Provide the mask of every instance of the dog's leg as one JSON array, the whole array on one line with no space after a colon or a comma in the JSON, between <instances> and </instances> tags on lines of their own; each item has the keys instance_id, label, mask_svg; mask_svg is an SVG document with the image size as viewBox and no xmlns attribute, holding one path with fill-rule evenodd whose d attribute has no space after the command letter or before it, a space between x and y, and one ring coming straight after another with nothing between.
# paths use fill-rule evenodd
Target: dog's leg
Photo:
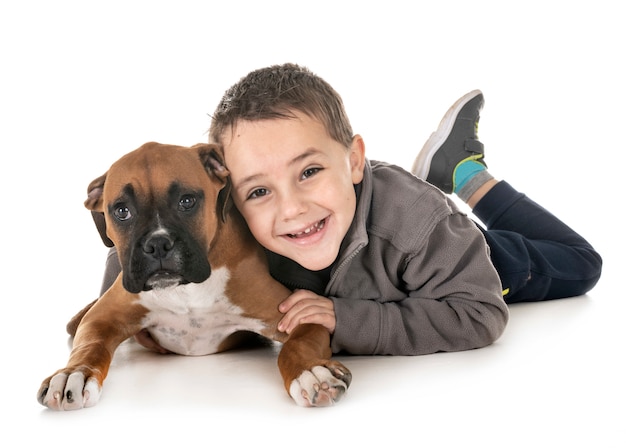
<instances>
[{"instance_id":1,"label":"dog's leg","mask_svg":"<svg viewBox=\"0 0 626 448\"><path fill-rule=\"evenodd\" d=\"M331 360L330 336L326 328L320 325L306 324L296 328L285 343L278 357L278 364L286 389L297 404L305 407L318 406L329 406L340 400L350 384L352 377L351 372L340 362Z\"/></svg>"},{"instance_id":2,"label":"dog's leg","mask_svg":"<svg viewBox=\"0 0 626 448\"><path fill-rule=\"evenodd\" d=\"M147 311L140 305L131 305L135 296L124 290L120 281L94 304L83 316L76 331L69 360L65 368L61 369L43 381L38 393L38 401L43 405L55 410L70 410L93 406L98 402L101 393L103 382L107 375L115 350L124 340L140 331L141 316Z\"/></svg>"},{"instance_id":3,"label":"dog's leg","mask_svg":"<svg viewBox=\"0 0 626 448\"><path fill-rule=\"evenodd\" d=\"M76 333L78 327L81 321L84 316L93 306L98 300L98 298L85 307L71 318L69 322L67 323L66 328L67 333L72 337L74 337Z\"/></svg>"},{"instance_id":4,"label":"dog's leg","mask_svg":"<svg viewBox=\"0 0 626 448\"><path fill-rule=\"evenodd\" d=\"M135 341L144 347L152 351L163 354L168 354L172 352L164 348L153 339L150 333L143 328L140 332L134 335ZM84 316L93 306L98 300L98 298L85 307L74 316L70 320L66 326L66 331L71 337L75 336L78 327Z\"/></svg>"}]
</instances>

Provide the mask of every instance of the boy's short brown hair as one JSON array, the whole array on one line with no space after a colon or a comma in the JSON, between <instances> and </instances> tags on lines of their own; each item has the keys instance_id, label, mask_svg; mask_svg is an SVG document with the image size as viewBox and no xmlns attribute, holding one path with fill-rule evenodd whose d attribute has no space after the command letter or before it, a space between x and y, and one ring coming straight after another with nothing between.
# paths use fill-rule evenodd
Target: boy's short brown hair
<instances>
[{"instance_id":1,"label":"boy's short brown hair","mask_svg":"<svg viewBox=\"0 0 626 448\"><path fill-rule=\"evenodd\" d=\"M213 115L209 132L209 140L214 143L221 143L224 132L230 128L232 131L240 120L255 121L267 119L294 118L293 111L298 111L318 120L323 124L332 138L350 148L353 136L352 129L340 96L328 83L305 67L290 63L281 65L276 65L252 71L225 92Z\"/></svg>"}]
</instances>

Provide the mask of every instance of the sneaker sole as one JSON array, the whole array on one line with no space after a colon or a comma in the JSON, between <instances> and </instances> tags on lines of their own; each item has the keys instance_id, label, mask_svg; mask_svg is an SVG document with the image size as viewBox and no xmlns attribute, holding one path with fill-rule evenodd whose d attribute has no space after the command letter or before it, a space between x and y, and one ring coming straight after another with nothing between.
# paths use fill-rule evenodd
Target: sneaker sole
<instances>
[{"instance_id":1,"label":"sneaker sole","mask_svg":"<svg viewBox=\"0 0 626 448\"><path fill-rule=\"evenodd\" d=\"M482 93L478 88L468 93L456 101L448 110L442 119L436 131L432 133L419 153L412 166L411 172L418 177L425 180L430 170L432 159L434 155L448 137L453 127L459 112L467 103Z\"/></svg>"}]
</instances>

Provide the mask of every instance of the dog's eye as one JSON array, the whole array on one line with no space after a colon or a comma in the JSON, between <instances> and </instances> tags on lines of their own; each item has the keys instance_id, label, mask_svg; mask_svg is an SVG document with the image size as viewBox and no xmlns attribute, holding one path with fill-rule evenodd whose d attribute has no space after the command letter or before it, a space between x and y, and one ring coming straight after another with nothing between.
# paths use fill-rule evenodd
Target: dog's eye
<instances>
[{"instance_id":1,"label":"dog's eye","mask_svg":"<svg viewBox=\"0 0 626 448\"><path fill-rule=\"evenodd\" d=\"M183 195L179 201L179 210L182 211L186 211L190 210L194 207L196 203L196 199L194 196L190 195Z\"/></svg>"},{"instance_id":2,"label":"dog's eye","mask_svg":"<svg viewBox=\"0 0 626 448\"><path fill-rule=\"evenodd\" d=\"M117 205L114 211L114 216L120 221L125 221L131 218L132 214L130 210L127 206L123 205Z\"/></svg>"}]
</instances>

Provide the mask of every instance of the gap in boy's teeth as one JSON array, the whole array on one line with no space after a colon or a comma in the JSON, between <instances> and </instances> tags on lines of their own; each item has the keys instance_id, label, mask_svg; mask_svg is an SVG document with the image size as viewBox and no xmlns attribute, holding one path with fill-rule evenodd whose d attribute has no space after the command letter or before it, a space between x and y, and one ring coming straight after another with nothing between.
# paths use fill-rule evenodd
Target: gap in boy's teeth
<instances>
[{"instance_id":1,"label":"gap in boy's teeth","mask_svg":"<svg viewBox=\"0 0 626 448\"><path fill-rule=\"evenodd\" d=\"M309 234L314 233L320 230L324 227L325 221L326 220L321 220L307 229L301 232L299 232L295 234L288 235L292 238L298 238L302 236L311 235Z\"/></svg>"}]
</instances>

